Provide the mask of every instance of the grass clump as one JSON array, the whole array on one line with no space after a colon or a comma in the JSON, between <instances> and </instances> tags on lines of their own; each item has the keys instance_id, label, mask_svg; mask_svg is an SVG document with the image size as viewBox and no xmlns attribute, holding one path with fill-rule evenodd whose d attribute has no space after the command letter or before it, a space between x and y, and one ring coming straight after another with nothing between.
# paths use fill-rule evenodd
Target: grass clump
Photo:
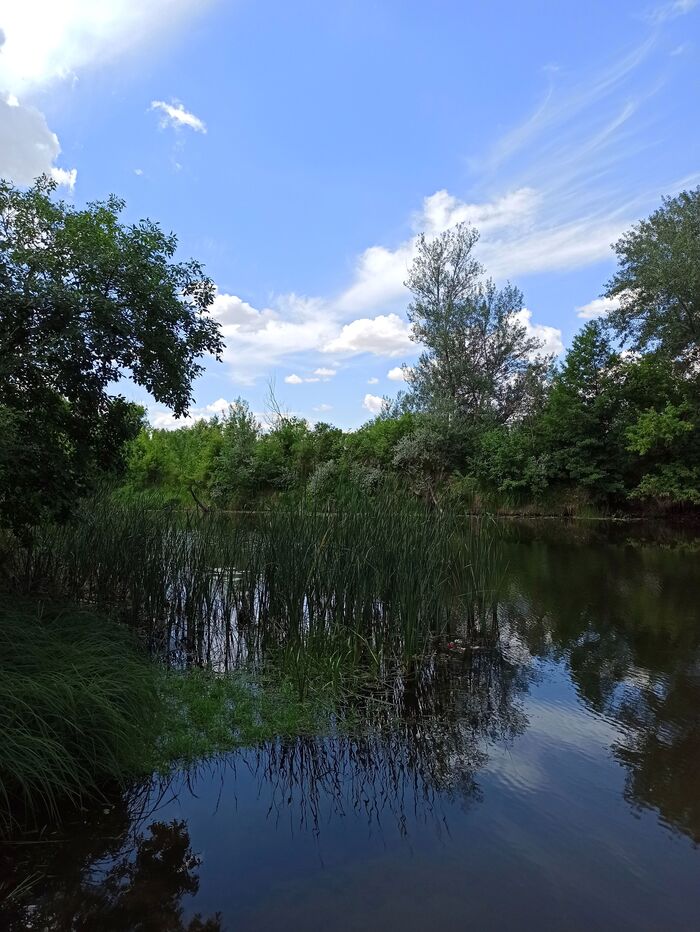
<instances>
[{"instance_id":1,"label":"grass clump","mask_svg":"<svg viewBox=\"0 0 700 932\"><path fill-rule=\"evenodd\" d=\"M0 604L0 823L0 832L7 832L17 823L28 824L59 820L64 807L81 805L101 794L106 785L125 782L142 771L150 757L161 723L161 675L126 627L79 609L51 609L36 605Z\"/></svg>"},{"instance_id":2,"label":"grass clump","mask_svg":"<svg viewBox=\"0 0 700 932\"><path fill-rule=\"evenodd\" d=\"M165 710L164 725L157 745L154 769L167 772L175 763L185 764L227 752L239 747L249 747L277 737L327 734L338 728L338 697L318 686L301 699L292 678L270 669L262 673L240 670L219 674L201 668L184 672L167 671L162 679Z\"/></svg>"}]
</instances>

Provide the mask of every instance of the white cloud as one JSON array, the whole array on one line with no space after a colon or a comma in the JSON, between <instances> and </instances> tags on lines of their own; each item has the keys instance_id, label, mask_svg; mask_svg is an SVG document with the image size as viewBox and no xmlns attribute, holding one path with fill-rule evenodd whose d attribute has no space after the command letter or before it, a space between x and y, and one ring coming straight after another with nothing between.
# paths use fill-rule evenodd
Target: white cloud
<instances>
[{"instance_id":1,"label":"white cloud","mask_svg":"<svg viewBox=\"0 0 700 932\"><path fill-rule=\"evenodd\" d=\"M621 302L616 298L597 298L582 306L576 308L578 317L587 320L593 319L607 315L610 311L619 308Z\"/></svg>"},{"instance_id":2,"label":"white cloud","mask_svg":"<svg viewBox=\"0 0 700 932\"><path fill-rule=\"evenodd\" d=\"M379 379L375 377L371 377L367 380L367 384L378 384L379 380Z\"/></svg>"},{"instance_id":3,"label":"white cloud","mask_svg":"<svg viewBox=\"0 0 700 932\"><path fill-rule=\"evenodd\" d=\"M288 384L302 384L304 380L296 374L293 373L285 377L284 382Z\"/></svg>"},{"instance_id":4,"label":"white cloud","mask_svg":"<svg viewBox=\"0 0 700 932\"><path fill-rule=\"evenodd\" d=\"M336 370L334 369L324 367L320 367L314 370L314 374L321 377L330 378L336 375Z\"/></svg>"},{"instance_id":5,"label":"white cloud","mask_svg":"<svg viewBox=\"0 0 700 932\"><path fill-rule=\"evenodd\" d=\"M408 323L397 315L397 314L380 315L374 318L361 318L343 326L337 337L327 343L323 348L326 352L342 354L370 353L389 357L401 355L415 348L409 337L410 329Z\"/></svg>"},{"instance_id":6,"label":"white cloud","mask_svg":"<svg viewBox=\"0 0 700 932\"><path fill-rule=\"evenodd\" d=\"M332 405L324 403L322 403L312 409L316 412L322 412L320 413L328 412L332 410Z\"/></svg>"},{"instance_id":7,"label":"white cloud","mask_svg":"<svg viewBox=\"0 0 700 932\"><path fill-rule=\"evenodd\" d=\"M77 170L56 167L55 161L61 149L56 133L51 131L43 114L37 108L19 103L18 99L58 81L77 81L77 71L89 66L99 66L124 53L130 53L139 43L164 41L181 24L184 17L200 12L211 0L117 0L71 0L67 2L40 0L22 0L22 2L3 4L0 45L0 175L19 184L30 184L40 173L54 174L58 181L73 190Z\"/></svg>"},{"instance_id":8,"label":"white cloud","mask_svg":"<svg viewBox=\"0 0 700 932\"><path fill-rule=\"evenodd\" d=\"M698 0L671 0L671 2L661 5L650 12L649 19L655 24L660 24L664 22L684 15L690 12L697 6Z\"/></svg>"},{"instance_id":9,"label":"white cloud","mask_svg":"<svg viewBox=\"0 0 700 932\"><path fill-rule=\"evenodd\" d=\"M387 378L392 381L406 381L406 373L403 367L398 366L389 370L387 374Z\"/></svg>"},{"instance_id":10,"label":"white cloud","mask_svg":"<svg viewBox=\"0 0 700 932\"><path fill-rule=\"evenodd\" d=\"M371 413L375 415L380 413L384 406L384 401L382 397L368 393L364 396L363 407Z\"/></svg>"},{"instance_id":11,"label":"white cloud","mask_svg":"<svg viewBox=\"0 0 700 932\"><path fill-rule=\"evenodd\" d=\"M176 100L172 100L170 104L164 101L155 100L151 102L150 110L159 110L162 114L160 122L161 127L172 127L177 128L184 127L188 127L197 132L206 133L206 126L202 120L194 114L186 110L183 104Z\"/></svg>"},{"instance_id":12,"label":"white cloud","mask_svg":"<svg viewBox=\"0 0 700 932\"><path fill-rule=\"evenodd\" d=\"M543 345L541 351L547 355L551 354L558 355L563 352L563 345L560 329L550 326L532 323L532 313L528 308L524 308L513 316L524 326L529 337L533 337L540 341Z\"/></svg>"},{"instance_id":13,"label":"white cloud","mask_svg":"<svg viewBox=\"0 0 700 932\"><path fill-rule=\"evenodd\" d=\"M229 407L237 405L235 401L228 401L224 398L220 398L205 406L191 408L189 414L185 417L177 418L171 411L155 406L149 406L148 411L148 420L153 427L159 429L174 429L192 425L199 420L208 420L216 416L221 417L228 412Z\"/></svg>"},{"instance_id":14,"label":"white cloud","mask_svg":"<svg viewBox=\"0 0 700 932\"><path fill-rule=\"evenodd\" d=\"M200 13L210 4L210 0L141 0L137 4L131 0L53 0L24 0L2 4L2 26L5 39L0 56L0 87L17 93L42 87L52 82L74 78L77 72L88 66L100 66L142 44L163 42L190 17Z\"/></svg>"},{"instance_id":15,"label":"white cloud","mask_svg":"<svg viewBox=\"0 0 700 932\"><path fill-rule=\"evenodd\" d=\"M56 168L54 164L61 150L58 138L50 129L43 114L33 107L21 105L17 102L9 103L7 99L0 99L0 176L21 185L31 184L40 174L52 174L60 184L66 184L72 191L77 173L75 169L68 170Z\"/></svg>"},{"instance_id":16,"label":"white cloud","mask_svg":"<svg viewBox=\"0 0 700 932\"><path fill-rule=\"evenodd\" d=\"M144 175L143 174L143 169L139 168L136 168L133 170L135 175L140 176Z\"/></svg>"},{"instance_id":17,"label":"white cloud","mask_svg":"<svg viewBox=\"0 0 700 932\"><path fill-rule=\"evenodd\" d=\"M77 170L74 168L69 170L54 166L51 169L51 177L56 181L59 186L66 186L72 193L74 190L77 178Z\"/></svg>"}]
</instances>

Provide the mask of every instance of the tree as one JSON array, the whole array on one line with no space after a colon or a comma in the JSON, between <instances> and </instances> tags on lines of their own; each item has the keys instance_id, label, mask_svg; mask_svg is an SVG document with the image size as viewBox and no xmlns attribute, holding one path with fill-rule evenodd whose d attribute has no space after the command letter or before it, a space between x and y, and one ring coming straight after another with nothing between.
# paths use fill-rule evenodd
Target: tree
<instances>
[{"instance_id":1,"label":"tree","mask_svg":"<svg viewBox=\"0 0 700 932\"><path fill-rule=\"evenodd\" d=\"M205 314L214 297L214 286L197 261L174 261L178 240L147 219L130 226L119 221L125 203L114 196L79 210L51 197L56 185L44 177L25 192L0 181L0 408L3 420L13 425L0 441L5 480L0 498L0 521L18 529L66 514L76 496L86 489L95 472L113 462L115 453L139 430L132 406L111 390L126 375L180 415L188 411L192 381L202 371L201 357L208 352L219 356L223 346L218 324Z\"/></svg>"},{"instance_id":2,"label":"tree","mask_svg":"<svg viewBox=\"0 0 700 932\"><path fill-rule=\"evenodd\" d=\"M255 490L257 480L256 471L256 447L259 441L261 428L247 402L239 397L229 408L221 424L222 437L219 451L212 470L212 496L226 504L241 504L240 500L251 496Z\"/></svg>"},{"instance_id":3,"label":"tree","mask_svg":"<svg viewBox=\"0 0 700 932\"><path fill-rule=\"evenodd\" d=\"M455 411L465 416L497 423L507 423L525 416L539 393L552 361L541 354L542 342L529 336L519 317L523 307L523 294L510 284L498 290L492 281L481 282L482 267L471 255L479 234L466 224L460 224L430 241L421 235L417 254L405 283L414 296L407 311L412 327L412 338L426 347L414 368L406 371L408 385L421 406L429 410Z\"/></svg>"},{"instance_id":4,"label":"tree","mask_svg":"<svg viewBox=\"0 0 700 932\"><path fill-rule=\"evenodd\" d=\"M660 348L668 358L675 361L697 377L700 368L700 186L692 191L686 191L674 198L664 198L662 207L622 236L614 246L620 266L608 285L606 295L619 300L619 307L609 313L608 323L614 333L638 352Z\"/></svg>"},{"instance_id":5,"label":"tree","mask_svg":"<svg viewBox=\"0 0 700 932\"><path fill-rule=\"evenodd\" d=\"M597 495L603 496L623 492L623 474L626 460L624 442L620 384L622 380L620 358L611 345L609 337L599 321L591 321L575 337L561 368L555 376L539 427L542 446L551 453L552 478L582 486Z\"/></svg>"}]
</instances>

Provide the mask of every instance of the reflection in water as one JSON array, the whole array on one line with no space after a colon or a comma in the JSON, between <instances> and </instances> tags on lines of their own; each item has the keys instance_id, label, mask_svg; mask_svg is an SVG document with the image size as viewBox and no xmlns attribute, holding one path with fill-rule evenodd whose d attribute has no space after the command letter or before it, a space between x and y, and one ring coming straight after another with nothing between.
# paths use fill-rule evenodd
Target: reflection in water
<instances>
[{"instance_id":1,"label":"reflection in water","mask_svg":"<svg viewBox=\"0 0 700 932\"><path fill-rule=\"evenodd\" d=\"M280 740L204 765L164 786L155 783L129 795L64 838L0 852L7 890L21 884L5 913L12 929L205 930L279 927L306 927L305 904L325 882L307 846L316 844L338 869L349 871L347 885L401 877L421 892L401 894L411 904L400 927L423 929L428 913L461 926L524 928L522 915L537 916L546 902L552 928L696 927L700 901L688 878L697 876L700 836L700 727L700 570L693 546L659 546L618 531L550 526L511 527L506 545L508 571L499 615L500 649L437 653L397 678L386 706L372 702L363 730L354 737ZM378 907L355 897L347 906L359 927L393 927ZM511 904L485 892L488 884L520 891ZM269 899L270 913L245 920L245 909ZM320 893L319 921L308 928L334 928ZM576 745L587 728L597 738L579 754ZM303 925L285 924L293 909L302 909ZM561 722L586 725L562 737ZM279 877L296 878L290 888L273 885ZM663 884L670 901L660 899L654 883ZM383 893L389 903L399 901L391 889ZM431 849L430 832L445 848ZM452 900L455 884L466 895ZM425 890L440 891L434 902Z\"/></svg>"},{"instance_id":2,"label":"reflection in water","mask_svg":"<svg viewBox=\"0 0 700 932\"><path fill-rule=\"evenodd\" d=\"M508 742L523 732L528 724L520 699L530 676L528 668L515 666L495 650L473 653L456 662L444 663L403 680L394 705L382 715L375 712L362 733L351 738L280 740L243 757L260 780L260 794L270 794L270 812L289 812L296 825L320 831L319 813L361 813L369 826L390 817L403 833L409 834L410 819L445 821L439 806L445 801L458 800L463 806L480 797L476 773L487 763L489 742Z\"/></svg>"},{"instance_id":3,"label":"reflection in water","mask_svg":"<svg viewBox=\"0 0 700 932\"><path fill-rule=\"evenodd\" d=\"M691 541L675 540L675 547L638 539L644 528L631 538L629 528L611 529L624 541L613 544L594 527L562 534L561 528L547 529L540 535L523 525L509 551L509 597L503 609L504 616L535 656L563 661L582 699L592 711L613 721L618 727L618 737L611 750L628 771L625 796L633 806L657 810L663 822L700 843L700 791L696 774L700 773L700 584L700 549ZM556 547L552 545L552 532L557 533Z\"/></svg>"},{"instance_id":4,"label":"reflection in water","mask_svg":"<svg viewBox=\"0 0 700 932\"><path fill-rule=\"evenodd\" d=\"M122 821L122 832L116 836L90 836L84 839L86 846L73 842L68 850L69 858L62 846L53 852L49 843L42 845L45 862L32 865L46 873L37 874L26 883L28 890L24 896L14 895L7 906L6 920L10 929L73 930L142 930L146 932L220 932L222 927L219 915L204 920L199 913L188 920L183 919L182 897L196 895L199 887L198 869L199 859L192 850L186 823L182 820L154 821L140 831L131 827L134 810L125 806L116 817Z\"/></svg>"}]
</instances>

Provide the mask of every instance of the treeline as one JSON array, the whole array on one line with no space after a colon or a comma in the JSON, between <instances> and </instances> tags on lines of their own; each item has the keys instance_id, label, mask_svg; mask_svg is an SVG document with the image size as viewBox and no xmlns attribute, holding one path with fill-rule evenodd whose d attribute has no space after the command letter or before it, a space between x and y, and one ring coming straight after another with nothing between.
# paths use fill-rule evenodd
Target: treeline
<instances>
[{"instance_id":1,"label":"treeline","mask_svg":"<svg viewBox=\"0 0 700 932\"><path fill-rule=\"evenodd\" d=\"M224 417L171 431L146 429L129 445L123 492L152 490L179 501L197 500L203 507L249 508L262 498L282 492L302 493L324 500L338 497L348 485L368 491L390 482L433 502L478 509L552 512L688 510L700 503L700 189L665 200L661 208L615 243L619 268L605 290L611 313L584 325L558 366L522 323L523 296L512 284L496 289L472 254L479 234L463 224L431 240L422 238L406 284L413 295L408 311L414 337L424 349L415 367L404 369L408 389L364 427L350 432L277 413L264 431L243 399L235 403Z\"/></svg>"},{"instance_id":2,"label":"treeline","mask_svg":"<svg viewBox=\"0 0 700 932\"><path fill-rule=\"evenodd\" d=\"M168 432L143 427L142 412L114 390L125 375L178 415L187 414L204 356L220 357L224 342L218 324L208 314L216 289L197 261L176 261L177 239L148 220L125 226L120 217L125 204L116 197L80 208L53 200L55 183L42 179L25 191L0 181L0 526L25 536L44 523L62 522L105 477L125 494L147 491L210 508L249 508L262 498L284 492L336 499L348 485L368 491L391 483L427 500L478 509L580 513L586 510L690 510L700 503L700 187L668 200L614 244L619 267L604 291L612 308L606 316L585 325L558 366L526 328L522 293L510 283L498 289L473 255L478 232L462 224L432 239L421 238L406 284L412 297L407 312L421 356L405 373L407 389L373 421L352 433L276 413L264 431L241 400L223 418Z\"/></svg>"}]
</instances>

